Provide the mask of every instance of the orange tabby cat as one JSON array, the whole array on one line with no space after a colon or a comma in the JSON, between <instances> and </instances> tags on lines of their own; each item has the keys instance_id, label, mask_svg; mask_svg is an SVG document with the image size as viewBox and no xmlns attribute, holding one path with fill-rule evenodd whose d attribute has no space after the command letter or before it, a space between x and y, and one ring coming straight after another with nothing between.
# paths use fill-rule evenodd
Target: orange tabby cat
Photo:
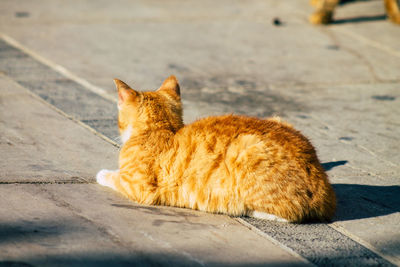
<instances>
[{"instance_id":1,"label":"orange tabby cat","mask_svg":"<svg viewBox=\"0 0 400 267\"><path fill-rule=\"evenodd\" d=\"M137 202L150 205L166 205L189 208L215 213L223 213L236 216L246 215L267 219L295 222L301 222L314 220L327 221L334 215L336 204L334 192L311 144L303 135L288 124L276 119L264 120L250 117L230 115L204 118L184 127L182 120L182 109L179 86L175 76L170 76L156 92L139 92L132 89L120 80L115 79L119 97L118 107L119 111L118 123L123 143L120 154L118 171L101 170L97 175L97 183L110 187Z\"/></svg>"}]
</instances>

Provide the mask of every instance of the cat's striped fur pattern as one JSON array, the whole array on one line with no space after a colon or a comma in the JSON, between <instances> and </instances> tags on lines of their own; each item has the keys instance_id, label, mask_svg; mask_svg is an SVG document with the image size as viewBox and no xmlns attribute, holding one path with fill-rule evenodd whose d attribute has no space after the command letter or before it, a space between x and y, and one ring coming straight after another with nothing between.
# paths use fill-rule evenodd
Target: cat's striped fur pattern
<instances>
[{"instance_id":1,"label":"cat's striped fur pattern","mask_svg":"<svg viewBox=\"0 0 400 267\"><path fill-rule=\"evenodd\" d=\"M204 118L184 127L182 120L182 109L179 85L175 77L171 75L156 92L137 92L121 81L115 80L119 95L119 115L118 124L125 141L120 153L118 171L100 171L96 180L101 184L115 189L136 202L151 205L168 205L195 209L215 213L223 213L236 216L246 215L295 222L302 222L310 220L327 221L331 219L335 211L336 202L335 195L313 147L307 139L290 125L275 118L264 120L250 117L230 115Z\"/></svg>"}]
</instances>

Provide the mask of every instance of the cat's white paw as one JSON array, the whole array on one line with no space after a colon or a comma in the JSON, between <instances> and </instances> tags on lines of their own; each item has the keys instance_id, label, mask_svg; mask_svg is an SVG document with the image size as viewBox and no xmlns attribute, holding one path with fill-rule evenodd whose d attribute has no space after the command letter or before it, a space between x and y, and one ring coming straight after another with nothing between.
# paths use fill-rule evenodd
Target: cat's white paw
<instances>
[{"instance_id":1,"label":"cat's white paw","mask_svg":"<svg viewBox=\"0 0 400 267\"><path fill-rule=\"evenodd\" d=\"M99 171L96 176L96 181L101 185L106 186L106 174L109 173L109 170L104 169L100 171Z\"/></svg>"},{"instance_id":2,"label":"cat's white paw","mask_svg":"<svg viewBox=\"0 0 400 267\"><path fill-rule=\"evenodd\" d=\"M106 179L107 174L112 173L114 172L109 170L104 169L100 171L99 171L96 176L96 180L98 184L105 186L110 187L114 189L114 187L112 183L110 183L110 181Z\"/></svg>"}]
</instances>

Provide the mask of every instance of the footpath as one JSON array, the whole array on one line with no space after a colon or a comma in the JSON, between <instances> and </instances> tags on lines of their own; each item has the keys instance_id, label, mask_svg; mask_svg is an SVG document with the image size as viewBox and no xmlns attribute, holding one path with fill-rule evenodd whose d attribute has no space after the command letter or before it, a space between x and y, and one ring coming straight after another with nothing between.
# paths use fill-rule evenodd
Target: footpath
<instances>
[{"instance_id":1,"label":"footpath","mask_svg":"<svg viewBox=\"0 0 400 267\"><path fill-rule=\"evenodd\" d=\"M335 24L324 27L310 26L305 18L312 12L307 0L291 1L271 0L233 1L114 1L110 2L45 0L39 5L27 0L0 2L0 266L160 266L400 266L400 27L385 21L382 1L354 1L338 7ZM232 113L263 117L279 115L303 132L313 143L337 193L338 211L331 224L286 224L246 218L235 218L183 209L138 205L95 183L95 175L101 168L116 169L118 159L116 94L112 79L120 78L137 89L155 89L172 73L180 80L186 124L202 116Z\"/></svg>"}]
</instances>

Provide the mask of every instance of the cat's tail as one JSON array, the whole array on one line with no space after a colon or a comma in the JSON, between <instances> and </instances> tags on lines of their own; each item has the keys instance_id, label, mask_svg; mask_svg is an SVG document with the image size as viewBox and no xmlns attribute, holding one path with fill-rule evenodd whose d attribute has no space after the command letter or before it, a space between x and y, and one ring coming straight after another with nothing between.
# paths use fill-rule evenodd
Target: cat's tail
<instances>
[{"instance_id":1,"label":"cat's tail","mask_svg":"<svg viewBox=\"0 0 400 267\"><path fill-rule=\"evenodd\" d=\"M253 205L247 214L252 217L267 220L283 222L301 223L310 222L330 222L335 214L336 206L336 197L333 189L327 178L325 171L320 167L314 165L314 169L304 181L304 183L295 184L296 186L277 197L266 205Z\"/></svg>"},{"instance_id":2,"label":"cat's tail","mask_svg":"<svg viewBox=\"0 0 400 267\"><path fill-rule=\"evenodd\" d=\"M317 182L313 187L309 196L310 200L308 207L304 210L301 222L330 222L335 214L336 210L336 196L332 186L329 182L326 174L322 167L323 166L317 166L319 170L314 172L315 177L311 177L311 180Z\"/></svg>"}]
</instances>

